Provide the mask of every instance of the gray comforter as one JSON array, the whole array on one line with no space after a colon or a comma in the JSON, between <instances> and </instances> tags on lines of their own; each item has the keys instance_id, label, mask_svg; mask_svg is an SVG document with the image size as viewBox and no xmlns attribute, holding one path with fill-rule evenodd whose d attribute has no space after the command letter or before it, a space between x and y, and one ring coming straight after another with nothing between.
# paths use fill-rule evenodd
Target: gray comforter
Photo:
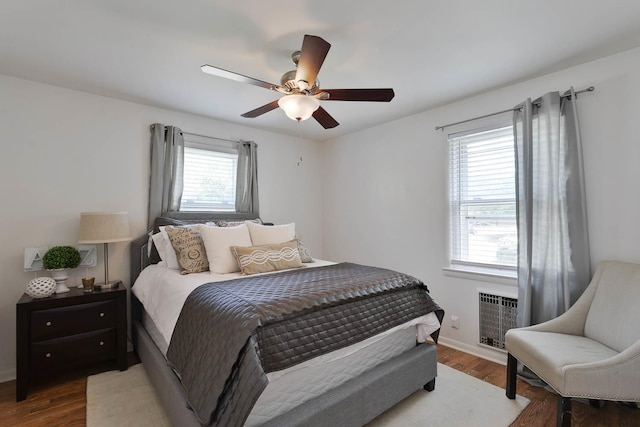
<instances>
[{"instance_id":1,"label":"gray comforter","mask_svg":"<svg viewBox=\"0 0 640 427\"><path fill-rule=\"evenodd\" d=\"M204 425L241 426L268 382L265 373L282 369L353 343L430 312L435 312L441 321L444 312L429 295L427 287L416 278L390 270L347 263L323 267L309 268L202 285L193 291L186 300L172 336L166 357L185 388L192 408ZM431 337L438 339L436 331Z\"/></svg>"}]
</instances>

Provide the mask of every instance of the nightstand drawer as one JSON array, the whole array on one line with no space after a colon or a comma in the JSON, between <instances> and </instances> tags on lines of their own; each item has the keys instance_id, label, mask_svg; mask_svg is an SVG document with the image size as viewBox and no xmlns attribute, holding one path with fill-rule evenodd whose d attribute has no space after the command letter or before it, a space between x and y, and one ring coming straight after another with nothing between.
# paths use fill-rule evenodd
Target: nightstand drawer
<instances>
[{"instance_id":1,"label":"nightstand drawer","mask_svg":"<svg viewBox=\"0 0 640 427\"><path fill-rule=\"evenodd\" d=\"M117 307L116 301L112 300L83 304L78 304L65 307L34 311L31 314L31 338L32 342L45 340L103 329L115 327Z\"/></svg>"},{"instance_id":2,"label":"nightstand drawer","mask_svg":"<svg viewBox=\"0 0 640 427\"><path fill-rule=\"evenodd\" d=\"M34 343L31 347L31 367L35 374L65 367L66 365L107 359L115 357L116 341L117 337L115 329L106 329L67 337Z\"/></svg>"}]
</instances>

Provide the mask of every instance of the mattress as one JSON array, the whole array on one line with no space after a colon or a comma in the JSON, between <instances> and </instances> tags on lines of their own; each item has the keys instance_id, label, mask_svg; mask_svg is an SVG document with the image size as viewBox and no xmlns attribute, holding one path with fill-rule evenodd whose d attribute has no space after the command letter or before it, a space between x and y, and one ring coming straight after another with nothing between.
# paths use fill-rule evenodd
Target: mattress
<instances>
[{"instance_id":1,"label":"mattress","mask_svg":"<svg viewBox=\"0 0 640 427\"><path fill-rule=\"evenodd\" d=\"M421 342L426 340L432 332L438 329L440 325L434 312L405 323L352 345L312 359L280 371L266 373L269 383L255 405L246 422L246 426L256 426L272 418L357 376L380 363L390 360L415 346L417 340ZM143 325L161 352L165 355L181 309L189 293L201 284L218 281L236 279L243 276L236 274L227 274L223 275L204 273L181 275L176 270L170 270L162 266L150 265L141 273L132 289L145 308L142 320ZM332 264L326 261L318 261L308 268Z\"/></svg>"},{"instance_id":2,"label":"mattress","mask_svg":"<svg viewBox=\"0 0 640 427\"><path fill-rule=\"evenodd\" d=\"M268 373L269 384L256 403L246 421L245 426L259 426L267 421L288 411L298 405L340 385L381 363L389 360L416 346L416 333L414 324L406 324L396 328L389 333L380 334L356 344L315 358L284 370ZM160 350L165 354L167 346L150 316L145 311L142 318L143 325ZM438 328L436 316L432 328Z\"/></svg>"},{"instance_id":3,"label":"mattress","mask_svg":"<svg viewBox=\"0 0 640 427\"><path fill-rule=\"evenodd\" d=\"M373 342L369 345L340 357L334 354L317 357L303 367L295 366L287 372L276 377L271 377L266 389L260 396L246 421L245 426L257 426L276 416L286 412L296 406L354 378L373 367L415 347L415 328L408 328L399 330Z\"/></svg>"}]
</instances>

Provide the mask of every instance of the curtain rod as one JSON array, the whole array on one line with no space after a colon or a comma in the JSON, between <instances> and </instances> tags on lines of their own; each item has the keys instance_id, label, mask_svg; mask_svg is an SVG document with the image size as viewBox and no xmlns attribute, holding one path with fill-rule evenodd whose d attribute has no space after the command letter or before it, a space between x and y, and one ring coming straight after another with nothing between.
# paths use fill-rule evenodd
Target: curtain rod
<instances>
[{"instance_id":1,"label":"curtain rod","mask_svg":"<svg viewBox=\"0 0 640 427\"><path fill-rule=\"evenodd\" d=\"M444 128L453 126L489 117L509 112L518 110L520 108L511 108L505 110L484 115L468 119L453 123L451 123L435 127L435 130L443 130ZM595 90L594 86L587 87L589 88L573 92L577 95L581 93L590 92ZM570 93L566 93L560 96L563 98L572 96Z\"/></svg>"},{"instance_id":2,"label":"curtain rod","mask_svg":"<svg viewBox=\"0 0 640 427\"><path fill-rule=\"evenodd\" d=\"M205 135L198 134L187 132L182 131L182 134L185 135L189 135L193 136L206 138L218 140L235 143L239 143L239 141L216 137L209 136Z\"/></svg>"},{"instance_id":3,"label":"curtain rod","mask_svg":"<svg viewBox=\"0 0 640 427\"><path fill-rule=\"evenodd\" d=\"M181 134L184 135L189 135L193 136L206 138L219 140L229 142L235 143L239 143L241 142L237 140L233 140L210 136L187 132L180 130ZM156 124L152 124L151 126L152 130L155 125Z\"/></svg>"}]
</instances>

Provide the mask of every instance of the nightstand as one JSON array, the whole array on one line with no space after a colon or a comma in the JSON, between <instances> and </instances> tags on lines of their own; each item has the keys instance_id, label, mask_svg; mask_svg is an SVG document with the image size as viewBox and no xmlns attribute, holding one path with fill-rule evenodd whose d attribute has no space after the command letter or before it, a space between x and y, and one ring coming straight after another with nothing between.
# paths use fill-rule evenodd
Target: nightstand
<instances>
[{"instance_id":1,"label":"nightstand","mask_svg":"<svg viewBox=\"0 0 640 427\"><path fill-rule=\"evenodd\" d=\"M127 322L126 300L127 290L121 283L118 288L87 293L80 288L73 288L68 292L41 299L34 299L25 294L16 305L17 359L16 402L26 399L28 388L32 380L44 377L54 373L71 370L90 363L107 360L114 360L121 371L128 369L126 356L127 342L126 328Z\"/></svg>"}]
</instances>

